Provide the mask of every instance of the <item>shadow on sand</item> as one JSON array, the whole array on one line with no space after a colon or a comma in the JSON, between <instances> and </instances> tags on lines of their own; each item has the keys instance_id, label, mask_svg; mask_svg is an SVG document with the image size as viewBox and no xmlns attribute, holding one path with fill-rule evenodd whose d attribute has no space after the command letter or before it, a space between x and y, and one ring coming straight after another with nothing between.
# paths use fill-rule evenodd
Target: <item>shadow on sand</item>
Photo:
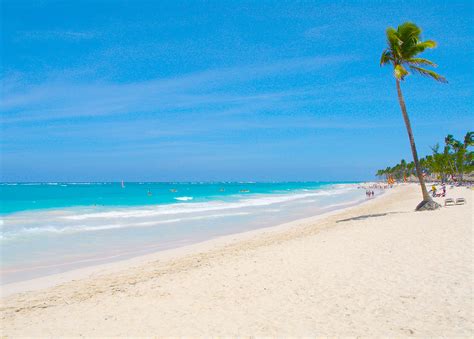
<instances>
[{"instance_id":1,"label":"shadow on sand","mask_svg":"<svg viewBox=\"0 0 474 339\"><path fill-rule=\"evenodd\" d=\"M344 222L356 220L362 220L370 218L380 217L392 214L396 214L403 213L405 212L386 212L388 213L371 214L358 216L350 218L338 220L336 221L337 223L342 222Z\"/></svg>"}]
</instances>

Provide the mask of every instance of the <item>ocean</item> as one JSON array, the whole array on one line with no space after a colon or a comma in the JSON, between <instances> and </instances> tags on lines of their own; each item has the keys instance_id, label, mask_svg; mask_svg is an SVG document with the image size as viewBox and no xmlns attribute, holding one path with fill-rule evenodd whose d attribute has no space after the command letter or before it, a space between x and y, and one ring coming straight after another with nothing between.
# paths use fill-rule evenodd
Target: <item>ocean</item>
<instances>
[{"instance_id":1,"label":"ocean","mask_svg":"<svg viewBox=\"0 0 474 339\"><path fill-rule=\"evenodd\" d=\"M176 183L116 183L0 183L1 253L1 270L2 284L20 281L82 267L104 263L186 245L225 235L272 226L356 204L366 199L364 190L359 189L357 183L337 182L299 182L273 183L227 182L206 183L202 182Z\"/></svg>"}]
</instances>

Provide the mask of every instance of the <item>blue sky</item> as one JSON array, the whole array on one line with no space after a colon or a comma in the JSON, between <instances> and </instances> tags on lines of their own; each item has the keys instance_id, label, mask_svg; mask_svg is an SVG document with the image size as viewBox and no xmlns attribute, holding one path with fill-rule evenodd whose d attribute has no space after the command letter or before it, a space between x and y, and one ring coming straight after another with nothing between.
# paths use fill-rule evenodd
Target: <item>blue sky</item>
<instances>
[{"instance_id":1,"label":"blue sky","mask_svg":"<svg viewBox=\"0 0 474 339\"><path fill-rule=\"evenodd\" d=\"M412 156L396 96L395 83L389 68L380 68L378 62L385 45L385 28L411 20L422 27L425 39L435 39L439 47L424 54L439 65L438 71L448 79L449 85L414 76L407 77L403 88L420 155L430 152L430 147L450 132L460 139L473 125L473 1L71 1L21 1L3 0L1 4L2 52L1 83L1 180L6 181L62 181L147 180L151 181L232 180L371 180L375 171Z\"/></svg>"}]
</instances>

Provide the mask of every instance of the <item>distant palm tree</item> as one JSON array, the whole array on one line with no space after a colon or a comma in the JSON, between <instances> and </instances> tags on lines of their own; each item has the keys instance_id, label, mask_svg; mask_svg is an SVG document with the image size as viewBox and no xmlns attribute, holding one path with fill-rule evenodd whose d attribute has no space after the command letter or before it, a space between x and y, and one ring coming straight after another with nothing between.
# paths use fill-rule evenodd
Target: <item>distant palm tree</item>
<instances>
[{"instance_id":1,"label":"distant palm tree","mask_svg":"<svg viewBox=\"0 0 474 339\"><path fill-rule=\"evenodd\" d=\"M402 178L405 182L406 179L407 165L407 164L405 160L403 158L400 162L400 168L402 176Z\"/></svg>"},{"instance_id":2,"label":"distant palm tree","mask_svg":"<svg viewBox=\"0 0 474 339\"><path fill-rule=\"evenodd\" d=\"M385 171L383 169L379 169L378 171L377 169L376 175L377 177L382 178L384 175Z\"/></svg>"},{"instance_id":3,"label":"distant palm tree","mask_svg":"<svg viewBox=\"0 0 474 339\"><path fill-rule=\"evenodd\" d=\"M474 156L473 152L468 151L468 147L469 147L474 145L474 132L470 131L472 132L467 132L464 138L464 142L459 141L455 139L452 134L448 135L445 139L445 143L448 150L452 148L453 152L452 157L452 161L455 172L461 182L463 181L463 176L466 171L468 172L472 171L472 159Z\"/></svg>"},{"instance_id":4,"label":"distant palm tree","mask_svg":"<svg viewBox=\"0 0 474 339\"><path fill-rule=\"evenodd\" d=\"M474 146L474 132L470 131L471 132L467 132L464 138L464 144L466 147L470 146Z\"/></svg>"},{"instance_id":5,"label":"distant palm tree","mask_svg":"<svg viewBox=\"0 0 474 339\"><path fill-rule=\"evenodd\" d=\"M399 102L408 134L417 175L422 189L423 201L417 206L416 210L431 209L439 208L439 205L433 202L427 191L419 162L413 134L404 99L401 90L400 83L409 73L408 69L415 73L435 79L436 81L447 82L445 78L430 70L420 67L426 65L436 67L434 63L426 59L415 57L426 49L436 47L436 42L431 40L421 41L421 29L413 23L407 22L397 27L397 30L391 27L386 30L387 44L387 48L383 51L380 62L381 66L389 64L393 65Z\"/></svg>"},{"instance_id":6,"label":"distant palm tree","mask_svg":"<svg viewBox=\"0 0 474 339\"><path fill-rule=\"evenodd\" d=\"M408 179L411 175L415 174L415 170L414 172L415 166L413 161L407 164L407 173Z\"/></svg>"}]
</instances>

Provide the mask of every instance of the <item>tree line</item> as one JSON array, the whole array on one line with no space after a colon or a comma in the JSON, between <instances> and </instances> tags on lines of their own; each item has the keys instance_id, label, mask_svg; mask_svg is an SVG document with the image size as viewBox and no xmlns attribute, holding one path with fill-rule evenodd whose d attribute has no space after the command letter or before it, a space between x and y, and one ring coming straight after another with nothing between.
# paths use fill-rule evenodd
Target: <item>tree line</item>
<instances>
[{"instance_id":1,"label":"tree line","mask_svg":"<svg viewBox=\"0 0 474 339\"><path fill-rule=\"evenodd\" d=\"M466 133L463 140L456 140L451 134L445 137L443 147L438 143L431 147L432 154L420 159L419 164L423 176L428 176L435 179L445 182L452 180L454 181L463 182L466 174L474 171L474 152L470 149L474 144L474 132L471 131ZM408 163L403 158L400 162L392 167L388 167L384 169L380 169L376 172L376 176L387 180L391 179L399 181L405 181L412 175L417 176L415 163L413 161Z\"/></svg>"}]
</instances>

